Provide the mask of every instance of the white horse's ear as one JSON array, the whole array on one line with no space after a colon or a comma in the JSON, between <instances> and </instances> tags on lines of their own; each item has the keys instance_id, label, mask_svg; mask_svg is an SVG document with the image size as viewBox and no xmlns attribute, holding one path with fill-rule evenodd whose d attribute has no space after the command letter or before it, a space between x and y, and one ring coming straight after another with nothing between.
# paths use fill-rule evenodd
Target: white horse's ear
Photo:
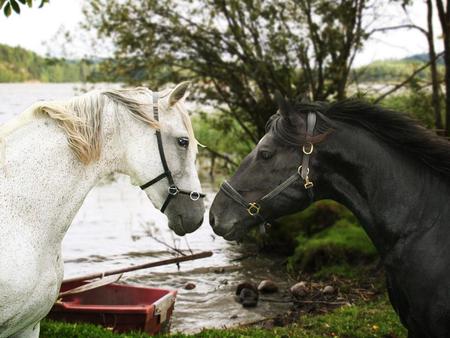
<instances>
[{"instance_id":1,"label":"white horse's ear","mask_svg":"<svg viewBox=\"0 0 450 338\"><path fill-rule=\"evenodd\" d=\"M190 81L184 81L177 85L171 92L169 96L169 106L171 106L178 102L180 100L185 96L187 90L190 85Z\"/></svg>"}]
</instances>

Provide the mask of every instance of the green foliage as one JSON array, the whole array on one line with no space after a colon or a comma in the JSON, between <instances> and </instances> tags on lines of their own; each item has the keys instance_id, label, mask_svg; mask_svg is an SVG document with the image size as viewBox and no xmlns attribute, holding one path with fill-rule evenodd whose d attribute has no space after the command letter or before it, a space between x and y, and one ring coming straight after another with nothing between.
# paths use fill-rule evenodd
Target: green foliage
<instances>
[{"instance_id":1,"label":"green foliage","mask_svg":"<svg viewBox=\"0 0 450 338\"><path fill-rule=\"evenodd\" d=\"M26 5L31 8L33 4L33 0L0 0L0 9L4 8L3 9L3 12L6 17L9 17L12 13L12 9L15 13L20 14L21 10L19 3L24 6ZM49 2L49 0L37 0L39 1L35 1L35 3L39 3L40 2L39 8L42 8L45 4Z\"/></svg>"},{"instance_id":2,"label":"green foliage","mask_svg":"<svg viewBox=\"0 0 450 338\"><path fill-rule=\"evenodd\" d=\"M284 327L277 327L270 329L264 329L248 327L229 329L209 329L193 335L180 334L173 334L167 337L180 338L194 337L199 338L233 338L256 337L261 338L286 337L338 337L355 338L396 337L401 338L406 337L406 332L386 298L386 296L372 302L364 303L343 307L323 315L303 315L297 323ZM114 334L107 330L90 325L82 324L62 324L43 320L41 338L79 338L83 337L98 338L123 338L127 337L140 338L145 336L141 334Z\"/></svg>"},{"instance_id":3,"label":"green foliage","mask_svg":"<svg viewBox=\"0 0 450 338\"><path fill-rule=\"evenodd\" d=\"M32 52L19 47L11 47L0 44L0 82L16 82L31 81L54 82L81 82L86 81L88 76L96 69L97 65L84 61L69 61L61 59L49 58L44 58Z\"/></svg>"},{"instance_id":4,"label":"green foliage","mask_svg":"<svg viewBox=\"0 0 450 338\"><path fill-rule=\"evenodd\" d=\"M202 145L213 150L227 155L237 163L241 161L243 157L251 151L253 144L247 140L243 139L239 130L239 126L235 120L225 117L221 117L217 114L211 113L213 114L205 114L197 115L192 118L192 121L196 137ZM202 148L199 149L202 153Z\"/></svg>"}]
</instances>

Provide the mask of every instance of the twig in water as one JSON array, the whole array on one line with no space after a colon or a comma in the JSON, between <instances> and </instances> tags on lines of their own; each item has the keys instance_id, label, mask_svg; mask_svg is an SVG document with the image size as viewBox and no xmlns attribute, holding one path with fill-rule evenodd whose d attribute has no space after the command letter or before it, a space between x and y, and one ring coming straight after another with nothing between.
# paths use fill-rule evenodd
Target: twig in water
<instances>
[{"instance_id":1,"label":"twig in water","mask_svg":"<svg viewBox=\"0 0 450 338\"><path fill-rule=\"evenodd\" d=\"M163 245L173 251L174 251L179 254L183 256L186 256L186 254L182 252L183 251L176 248L177 247L172 247L172 246L150 234L149 237L155 241Z\"/></svg>"}]
</instances>

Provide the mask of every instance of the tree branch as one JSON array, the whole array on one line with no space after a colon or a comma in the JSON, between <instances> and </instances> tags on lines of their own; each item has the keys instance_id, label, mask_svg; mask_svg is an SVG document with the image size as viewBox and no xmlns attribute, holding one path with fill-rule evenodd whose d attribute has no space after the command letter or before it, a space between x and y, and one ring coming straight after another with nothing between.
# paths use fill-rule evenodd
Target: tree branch
<instances>
[{"instance_id":1,"label":"tree branch","mask_svg":"<svg viewBox=\"0 0 450 338\"><path fill-rule=\"evenodd\" d=\"M427 31L423 28L419 26L412 24L404 24L402 25L390 26L377 28L372 30L369 33L368 31L368 35L372 35L373 33L380 32L384 32L392 30L403 29L416 29L423 33L423 34L427 35Z\"/></svg>"}]
</instances>

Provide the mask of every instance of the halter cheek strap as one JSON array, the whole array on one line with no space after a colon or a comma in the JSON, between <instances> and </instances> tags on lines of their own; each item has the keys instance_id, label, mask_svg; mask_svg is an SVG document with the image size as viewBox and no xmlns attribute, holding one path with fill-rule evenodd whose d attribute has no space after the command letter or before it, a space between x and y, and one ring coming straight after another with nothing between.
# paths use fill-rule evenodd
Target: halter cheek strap
<instances>
[{"instance_id":1,"label":"halter cheek strap","mask_svg":"<svg viewBox=\"0 0 450 338\"><path fill-rule=\"evenodd\" d=\"M143 190L165 178L167 178L169 185L167 192L168 194L165 201L161 207L160 211L164 213L171 200L179 194L183 194L189 196L191 200L196 201L200 199L205 197L205 194L199 192L180 189L174 182L172 174L168 166L165 155L162 140L161 132L158 130L156 130L157 143L163 169L164 172L141 186L139 187ZM153 92L153 113L155 121L159 121L158 103L159 99L157 92Z\"/></svg>"},{"instance_id":2,"label":"halter cheek strap","mask_svg":"<svg viewBox=\"0 0 450 338\"><path fill-rule=\"evenodd\" d=\"M261 215L261 203L269 201L277 196L290 186L301 178L304 182L304 186L311 200L313 200L313 193L312 188L314 187L314 183L309 179L309 172L310 156L314 150L314 145L310 140L313 135L317 118L316 113L312 112L307 115L306 142L302 147L302 162L295 173L267 194L265 195L257 201L253 202L249 202L235 189L226 181L223 182L220 189L231 199L240 205L244 207L251 216L259 218L263 223L261 228L262 232L264 229L264 225L268 223L267 219Z\"/></svg>"}]
</instances>

